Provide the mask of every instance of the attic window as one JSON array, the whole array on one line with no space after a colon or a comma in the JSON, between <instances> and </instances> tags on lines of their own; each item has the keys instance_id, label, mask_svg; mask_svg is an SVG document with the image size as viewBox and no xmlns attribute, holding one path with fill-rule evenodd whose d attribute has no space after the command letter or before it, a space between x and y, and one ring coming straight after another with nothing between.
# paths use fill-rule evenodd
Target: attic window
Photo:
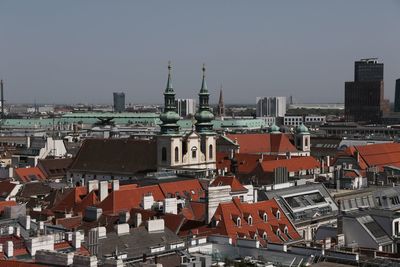
<instances>
[{"instance_id":1,"label":"attic window","mask_svg":"<svg viewBox=\"0 0 400 267\"><path fill-rule=\"evenodd\" d=\"M241 225L241 220L239 216L236 220L236 224L239 228Z\"/></svg>"},{"instance_id":2,"label":"attic window","mask_svg":"<svg viewBox=\"0 0 400 267\"><path fill-rule=\"evenodd\" d=\"M276 213L276 217L279 221L280 217L280 213L279 209Z\"/></svg>"},{"instance_id":3,"label":"attic window","mask_svg":"<svg viewBox=\"0 0 400 267\"><path fill-rule=\"evenodd\" d=\"M263 236L262 236L264 240L267 240L267 233L265 232L263 232Z\"/></svg>"},{"instance_id":4,"label":"attic window","mask_svg":"<svg viewBox=\"0 0 400 267\"><path fill-rule=\"evenodd\" d=\"M268 217L267 213L264 213L263 216L263 221L266 222L267 222L268 218Z\"/></svg>"},{"instance_id":5,"label":"attic window","mask_svg":"<svg viewBox=\"0 0 400 267\"><path fill-rule=\"evenodd\" d=\"M247 219L248 224L251 225L252 225L253 221L252 223L252 218L250 214Z\"/></svg>"}]
</instances>

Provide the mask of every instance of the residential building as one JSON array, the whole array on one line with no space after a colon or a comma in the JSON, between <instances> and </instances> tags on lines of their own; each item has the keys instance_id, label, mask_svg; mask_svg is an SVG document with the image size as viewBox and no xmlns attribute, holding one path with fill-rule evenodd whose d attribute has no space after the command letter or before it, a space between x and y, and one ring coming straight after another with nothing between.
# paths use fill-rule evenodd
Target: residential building
<instances>
[{"instance_id":1,"label":"residential building","mask_svg":"<svg viewBox=\"0 0 400 267\"><path fill-rule=\"evenodd\" d=\"M119 113L124 112L125 110L125 93L123 92L114 92L113 95L113 111Z\"/></svg>"},{"instance_id":2,"label":"residential building","mask_svg":"<svg viewBox=\"0 0 400 267\"><path fill-rule=\"evenodd\" d=\"M383 63L378 63L377 59L373 58L374 59L364 59L355 62L354 77L354 82L345 82L345 115L346 121L350 121L372 123L380 122L382 116L385 111L387 111L387 105L384 100L383 66Z\"/></svg>"},{"instance_id":3,"label":"residential building","mask_svg":"<svg viewBox=\"0 0 400 267\"><path fill-rule=\"evenodd\" d=\"M336 225L339 208L323 184L317 183L301 185L280 189L263 191L259 191L258 195L260 200L267 199L276 199L280 206L288 217L294 224L297 230L305 240L313 240L316 230L323 225Z\"/></svg>"},{"instance_id":4,"label":"residential building","mask_svg":"<svg viewBox=\"0 0 400 267\"><path fill-rule=\"evenodd\" d=\"M296 127L304 123L303 116L284 116L284 119L283 124L286 126L292 126Z\"/></svg>"},{"instance_id":5,"label":"residential building","mask_svg":"<svg viewBox=\"0 0 400 267\"><path fill-rule=\"evenodd\" d=\"M176 109L179 116L185 118L191 115L194 115L196 111L196 103L194 99L177 99L176 102Z\"/></svg>"},{"instance_id":6,"label":"residential building","mask_svg":"<svg viewBox=\"0 0 400 267\"><path fill-rule=\"evenodd\" d=\"M282 244L287 243L292 244L298 242L302 239L295 227L279 205L275 199L268 200L255 203L248 203L240 201L237 197L230 202L220 203L211 221L212 228L215 228L214 232L218 234L228 236L234 244L240 244L243 239L248 240L258 240L261 246L266 247L273 244Z\"/></svg>"},{"instance_id":7,"label":"residential building","mask_svg":"<svg viewBox=\"0 0 400 267\"><path fill-rule=\"evenodd\" d=\"M259 117L269 116L274 117L284 117L287 109L286 102L286 97L257 97L256 100L256 116Z\"/></svg>"}]
</instances>

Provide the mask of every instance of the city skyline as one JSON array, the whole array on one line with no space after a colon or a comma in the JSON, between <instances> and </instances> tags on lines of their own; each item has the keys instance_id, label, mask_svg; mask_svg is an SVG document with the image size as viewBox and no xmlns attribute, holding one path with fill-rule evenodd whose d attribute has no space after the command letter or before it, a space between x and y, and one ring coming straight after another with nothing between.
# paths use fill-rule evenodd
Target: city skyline
<instances>
[{"instance_id":1,"label":"city skyline","mask_svg":"<svg viewBox=\"0 0 400 267\"><path fill-rule=\"evenodd\" d=\"M224 103L241 103L254 104L257 96L293 96L299 102L344 102L344 81L351 81L353 77L353 62L363 57L378 57L385 65L385 97L394 102L395 80L400 77L400 55L397 51L400 38L398 31L400 3L395 1L380 3L373 1L338 2L322 4L317 1L308 1L297 4L286 2L278 4L262 2L252 5L240 1L214 3L150 2L143 3L121 2L117 4L104 1L57 3L50 1L5 1L0 4L0 28L1 43L0 78L5 81L5 98L8 103L73 103L112 103L112 91L125 91L127 103L163 103L160 94L165 88L168 60L172 60L174 88L178 98L195 98L201 85L201 65L206 62L211 104L217 104L220 84L224 85ZM375 10L385 10L379 14Z\"/></svg>"}]
</instances>

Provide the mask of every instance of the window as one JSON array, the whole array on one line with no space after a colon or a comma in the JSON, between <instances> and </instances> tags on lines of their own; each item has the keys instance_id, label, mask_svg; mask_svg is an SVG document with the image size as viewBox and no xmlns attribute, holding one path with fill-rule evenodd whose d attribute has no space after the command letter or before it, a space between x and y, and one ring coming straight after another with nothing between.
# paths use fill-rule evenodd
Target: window
<instances>
[{"instance_id":1,"label":"window","mask_svg":"<svg viewBox=\"0 0 400 267\"><path fill-rule=\"evenodd\" d=\"M196 159L197 154L196 156L196 150L193 150L192 153L192 158L195 159Z\"/></svg>"},{"instance_id":2,"label":"window","mask_svg":"<svg viewBox=\"0 0 400 267\"><path fill-rule=\"evenodd\" d=\"M308 145L308 138L306 137L304 141L305 143L306 148Z\"/></svg>"},{"instance_id":3,"label":"window","mask_svg":"<svg viewBox=\"0 0 400 267\"><path fill-rule=\"evenodd\" d=\"M211 143L209 146L209 159L212 159L213 157L213 147Z\"/></svg>"},{"instance_id":4,"label":"window","mask_svg":"<svg viewBox=\"0 0 400 267\"><path fill-rule=\"evenodd\" d=\"M276 213L276 218L279 219L280 219L280 214L279 209Z\"/></svg>"},{"instance_id":5,"label":"window","mask_svg":"<svg viewBox=\"0 0 400 267\"><path fill-rule=\"evenodd\" d=\"M263 239L266 240L267 240L267 233L265 232L263 232Z\"/></svg>"},{"instance_id":6,"label":"window","mask_svg":"<svg viewBox=\"0 0 400 267\"><path fill-rule=\"evenodd\" d=\"M268 217L266 213L264 213L263 216L263 221L266 222L267 222Z\"/></svg>"},{"instance_id":7,"label":"window","mask_svg":"<svg viewBox=\"0 0 400 267\"><path fill-rule=\"evenodd\" d=\"M174 154L175 158L175 162L179 162L179 151L178 147L175 147L175 156Z\"/></svg>"},{"instance_id":8,"label":"window","mask_svg":"<svg viewBox=\"0 0 400 267\"><path fill-rule=\"evenodd\" d=\"M289 227L285 226L284 231L285 235L288 235L288 228Z\"/></svg>"},{"instance_id":9,"label":"window","mask_svg":"<svg viewBox=\"0 0 400 267\"><path fill-rule=\"evenodd\" d=\"M251 225L252 225L252 218L250 215L248 218L248 224Z\"/></svg>"},{"instance_id":10,"label":"window","mask_svg":"<svg viewBox=\"0 0 400 267\"><path fill-rule=\"evenodd\" d=\"M241 226L241 219L238 217L236 221L237 226Z\"/></svg>"},{"instance_id":11,"label":"window","mask_svg":"<svg viewBox=\"0 0 400 267\"><path fill-rule=\"evenodd\" d=\"M167 150L164 146L162 149L162 160L163 162L167 161Z\"/></svg>"}]
</instances>

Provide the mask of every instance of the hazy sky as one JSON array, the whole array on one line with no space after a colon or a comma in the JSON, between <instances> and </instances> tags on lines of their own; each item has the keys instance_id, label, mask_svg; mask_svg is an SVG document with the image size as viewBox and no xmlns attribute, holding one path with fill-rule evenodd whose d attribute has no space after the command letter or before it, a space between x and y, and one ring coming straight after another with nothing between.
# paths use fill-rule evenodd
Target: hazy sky
<instances>
[{"instance_id":1,"label":"hazy sky","mask_svg":"<svg viewBox=\"0 0 400 267\"><path fill-rule=\"evenodd\" d=\"M201 64L207 63L207 81L213 103L217 102L219 86L223 84L225 103L254 103L257 96L293 96L298 102L343 102L344 82L353 79L353 60L364 57L379 57L385 64L385 96L393 101L395 79L400 78L400 0L374 1L363 0L307 1L244 1L186 1L159 0L133 1L70 0L66 1L18 0L0 0L0 78L5 80L7 102L14 102L65 103L111 103L113 91L126 91L127 102L142 103L161 103L166 81L168 60L173 61L173 84L178 98L196 98L201 84Z\"/></svg>"}]
</instances>

